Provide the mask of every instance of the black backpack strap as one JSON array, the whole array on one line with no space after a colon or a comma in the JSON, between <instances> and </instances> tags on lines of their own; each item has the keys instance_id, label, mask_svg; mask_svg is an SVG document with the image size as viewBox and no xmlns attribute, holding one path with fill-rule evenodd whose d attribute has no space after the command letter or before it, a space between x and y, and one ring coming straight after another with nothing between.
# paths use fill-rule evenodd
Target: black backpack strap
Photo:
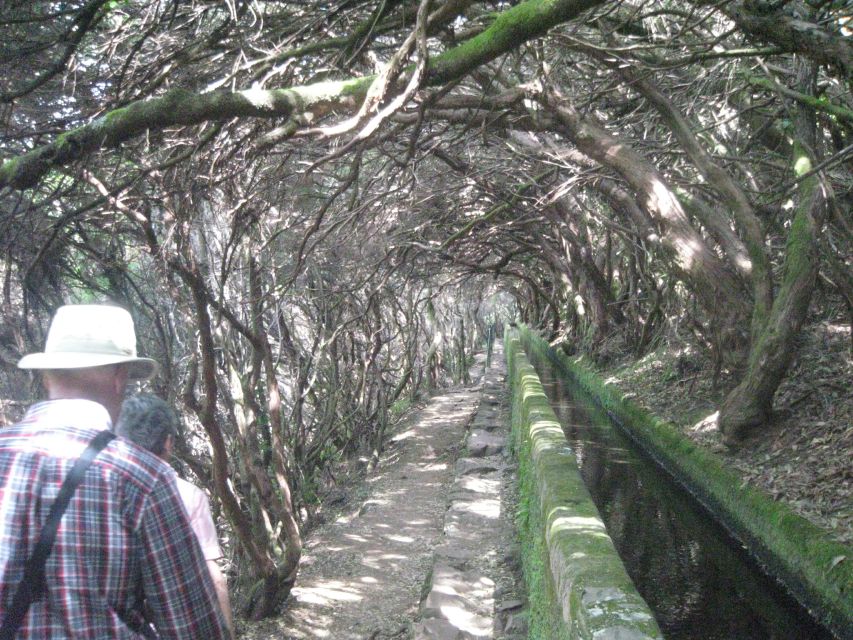
<instances>
[{"instance_id":1,"label":"black backpack strap","mask_svg":"<svg viewBox=\"0 0 853 640\"><path fill-rule=\"evenodd\" d=\"M102 449L116 436L113 432L106 430L98 433L76 461L66 477L54 502L51 507L35 548L25 564L24 575L16 590L10 607L0 628L0 640L13 640L28 611L30 605L44 583L44 570L46 561L52 549L61 519L76 489L83 479L87 468Z\"/></svg>"}]
</instances>

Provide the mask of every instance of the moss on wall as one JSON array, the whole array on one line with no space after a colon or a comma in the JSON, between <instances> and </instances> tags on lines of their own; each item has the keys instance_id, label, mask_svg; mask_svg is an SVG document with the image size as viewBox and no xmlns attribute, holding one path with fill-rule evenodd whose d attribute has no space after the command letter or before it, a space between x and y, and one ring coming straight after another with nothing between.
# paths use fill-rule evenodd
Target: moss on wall
<instances>
[{"instance_id":1,"label":"moss on wall","mask_svg":"<svg viewBox=\"0 0 853 640\"><path fill-rule=\"evenodd\" d=\"M577 384L644 450L693 495L719 518L732 535L743 543L757 559L786 584L789 590L827 627L840 637L853 637L853 549L832 540L829 534L793 512L787 505L773 501L769 496L747 485L716 456L700 447L669 425L655 418L623 398L614 387L608 385L574 359L550 349L545 342L522 326L519 331L520 341L528 352L544 355Z\"/></svg>"},{"instance_id":2,"label":"moss on wall","mask_svg":"<svg viewBox=\"0 0 853 640\"><path fill-rule=\"evenodd\" d=\"M524 354L520 342L512 336L507 336L506 345L511 392L513 445L519 460L520 494L519 526L522 540L522 556L530 603L529 637L539 639L573 639L630 637L637 639L662 637L653 616L631 582L584 484L575 459L536 373Z\"/></svg>"}]
</instances>

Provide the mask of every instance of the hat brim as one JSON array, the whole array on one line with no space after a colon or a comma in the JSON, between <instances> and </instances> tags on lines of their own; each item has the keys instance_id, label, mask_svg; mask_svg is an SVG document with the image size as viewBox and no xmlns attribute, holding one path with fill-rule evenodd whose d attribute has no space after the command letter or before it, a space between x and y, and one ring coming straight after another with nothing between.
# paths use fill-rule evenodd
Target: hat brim
<instances>
[{"instance_id":1,"label":"hat brim","mask_svg":"<svg viewBox=\"0 0 853 640\"><path fill-rule=\"evenodd\" d=\"M149 380L159 370L156 361L148 358L74 352L53 352L51 353L35 353L24 356L18 363L17 368L46 370L57 369L77 369L88 368L113 364L128 364L128 376L130 380L141 381Z\"/></svg>"}]
</instances>

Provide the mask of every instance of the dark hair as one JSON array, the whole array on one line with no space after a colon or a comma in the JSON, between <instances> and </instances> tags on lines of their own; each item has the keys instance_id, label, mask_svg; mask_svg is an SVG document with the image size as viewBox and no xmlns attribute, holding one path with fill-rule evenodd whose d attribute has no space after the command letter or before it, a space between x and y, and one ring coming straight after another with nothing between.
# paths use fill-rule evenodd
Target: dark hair
<instances>
[{"instance_id":1,"label":"dark hair","mask_svg":"<svg viewBox=\"0 0 853 640\"><path fill-rule=\"evenodd\" d=\"M175 436L177 431L178 419L175 413L167 403L158 397L150 394L139 394L128 398L124 401L114 429L117 434L132 441L157 455L164 454L166 440L168 436Z\"/></svg>"}]
</instances>

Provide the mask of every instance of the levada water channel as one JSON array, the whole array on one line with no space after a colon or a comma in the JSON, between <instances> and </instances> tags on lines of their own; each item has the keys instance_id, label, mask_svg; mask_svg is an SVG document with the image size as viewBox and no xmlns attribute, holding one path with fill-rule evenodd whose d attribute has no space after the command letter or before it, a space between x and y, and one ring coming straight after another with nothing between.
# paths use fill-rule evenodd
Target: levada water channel
<instances>
[{"instance_id":1,"label":"levada water channel","mask_svg":"<svg viewBox=\"0 0 853 640\"><path fill-rule=\"evenodd\" d=\"M583 400L581 393L548 362L534 362L553 408L576 455L581 473L614 543L636 587L651 608L667 640L817 640L834 637L812 619L774 580L768 577L701 505L642 452L599 410Z\"/></svg>"}]
</instances>

